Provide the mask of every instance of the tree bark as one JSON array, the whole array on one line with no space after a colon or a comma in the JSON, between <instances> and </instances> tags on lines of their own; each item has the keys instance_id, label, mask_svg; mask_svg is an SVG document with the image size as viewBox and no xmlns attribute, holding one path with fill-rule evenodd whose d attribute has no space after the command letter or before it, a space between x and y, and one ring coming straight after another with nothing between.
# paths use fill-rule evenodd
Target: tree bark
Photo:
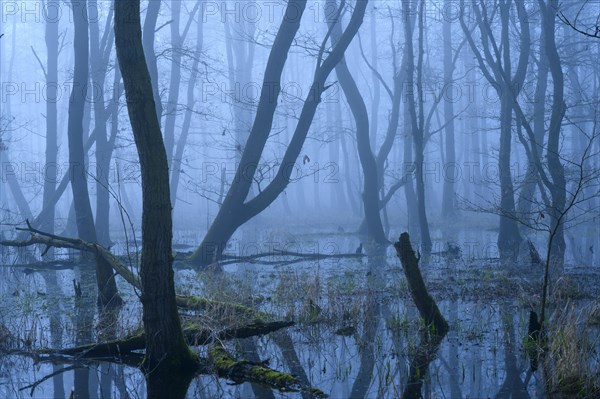
<instances>
[{"instance_id":1,"label":"tree bark","mask_svg":"<svg viewBox=\"0 0 600 399\"><path fill-rule=\"evenodd\" d=\"M429 295L419 269L419 260L413 251L408 233L402 233L398 241L394 245L398 256L400 260L405 273L413 300L426 326L434 331L438 334L444 335L448 330L448 324L441 313L434 299Z\"/></svg>"},{"instance_id":2,"label":"tree bark","mask_svg":"<svg viewBox=\"0 0 600 399\"><path fill-rule=\"evenodd\" d=\"M143 28L143 47L145 58L151 78L156 114L160 123L162 117L163 109L160 94L158 76L158 71L157 60L154 47L155 41L156 25L161 6L162 0L152 0L148 2Z\"/></svg>"},{"instance_id":3,"label":"tree bark","mask_svg":"<svg viewBox=\"0 0 600 399\"><path fill-rule=\"evenodd\" d=\"M129 115L141 167L143 205L142 228L142 251L140 273L142 287L143 321L146 337L153 337L146 340L146 352L143 366L146 372L149 399L169 397L171 391L179 380L188 379L190 369L194 370L197 360L186 344L177 310L172 263L172 223L168 165L153 94L153 90L142 44L139 0L123 0L115 3L115 35L117 55L124 82Z\"/></svg>"}]
</instances>

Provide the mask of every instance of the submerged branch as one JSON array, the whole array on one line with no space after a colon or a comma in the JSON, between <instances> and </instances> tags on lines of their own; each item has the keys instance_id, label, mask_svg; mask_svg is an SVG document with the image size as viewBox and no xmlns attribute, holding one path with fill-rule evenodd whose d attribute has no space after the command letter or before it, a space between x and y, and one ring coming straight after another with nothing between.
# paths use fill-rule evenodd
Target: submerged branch
<instances>
[{"instance_id":1,"label":"submerged branch","mask_svg":"<svg viewBox=\"0 0 600 399\"><path fill-rule=\"evenodd\" d=\"M47 247L66 248L89 252L95 255L97 260L104 261L118 273L121 277L135 288L141 291L141 286L139 278L126 264L108 250L96 243L90 243L83 240L59 236L43 232L35 229L28 223L28 228L18 228L18 230L30 232L30 236L27 240L10 241L12 240L0 241L0 245L14 247L25 247L38 244L44 245ZM267 315L245 306L241 305L211 300L195 296L189 296L177 295L176 301L179 308L203 311L210 311L219 314L224 314L237 317L238 318L242 317L247 320L265 319ZM43 265L50 266L54 264L49 262ZM62 266L57 263L57 269ZM34 269L37 267L29 267Z\"/></svg>"},{"instance_id":2,"label":"submerged branch","mask_svg":"<svg viewBox=\"0 0 600 399\"><path fill-rule=\"evenodd\" d=\"M226 328L221 331L215 331L199 326L195 323L190 323L183 325L184 334L189 344L195 346L205 345L213 342L216 340L220 341L240 338L247 338L264 335L294 325L294 321L282 321L266 322L257 320L252 323L239 327ZM93 343L65 349L45 349L38 352L41 354L54 354L84 358L118 358L134 351L143 350L145 347L145 336L142 332L125 338L109 341L97 343Z\"/></svg>"}]
</instances>

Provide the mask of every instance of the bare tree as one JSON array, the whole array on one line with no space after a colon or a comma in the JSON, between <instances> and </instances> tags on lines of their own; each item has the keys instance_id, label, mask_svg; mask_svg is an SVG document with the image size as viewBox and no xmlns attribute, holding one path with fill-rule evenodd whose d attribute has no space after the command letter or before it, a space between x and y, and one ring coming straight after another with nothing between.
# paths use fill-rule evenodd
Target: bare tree
<instances>
[{"instance_id":1,"label":"bare tree","mask_svg":"<svg viewBox=\"0 0 600 399\"><path fill-rule=\"evenodd\" d=\"M287 54L292 44L306 6L306 0L289 1L284 19L273 44L267 63L260 98L251 132L243 152L238 169L217 216L211 225L199 248L193 254L192 259L196 264L205 265L219 260L228 240L239 227L268 207L283 191L288 186L293 167L301 151L322 95L327 88L326 79L340 60L362 23L368 0L358 0L351 18L339 41L329 52L328 56L323 59L328 33L320 49L313 81L301 112L292 138L287 148L274 179L252 199L247 200L261 156L270 133L281 87L281 76Z\"/></svg>"},{"instance_id":2,"label":"bare tree","mask_svg":"<svg viewBox=\"0 0 600 399\"><path fill-rule=\"evenodd\" d=\"M492 7L488 7L484 4L473 0L470 4L475 16L480 35L481 46L476 45L474 38L466 24L464 16L460 18L461 27L478 62L480 69L490 84L494 86L500 99L500 139L499 162L500 184L500 207L503 213L500 217L500 227L498 237L498 246L502 257L506 259L515 258L522 239L515 219L506 215L515 214L515 207L514 188L510 169L511 157L512 120L514 105L514 100L522 87L526 75L530 54L530 36L528 15L523 2L508 0L501 0ZM512 5L516 8L520 31L520 49L516 69L513 68L510 39L511 29L510 19ZM501 29L499 43L493 31L493 22L497 17ZM465 9L465 1L461 0L461 9Z\"/></svg>"},{"instance_id":3,"label":"bare tree","mask_svg":"<svg viewBox=\"0 0 600 399\"><path fill-rule=\"evenodd\" d=\"M343 55L340 61L335 68L336 74L354 117L358 152L363 171L364 183L362 196L368 235L372 239L379 244L389 243L383 229L380 214L379 197L379 181L377 163L370 144L369 118L366 106L361 94L349 70ZM342 34L341 20L336 20L335 11L337 7L335 0L328 0L325 4L325 11L329 11L327 16L329 28L331 32L331 40L334 47L339 41Z\"/></svg>"},{"instance_id":4,"label":"bare tree","mask_svg":"<svg viewBox=\"0 0 600 399\"><path fill-rule=\"evenodd\" d=\"M187 390L187 384L181 382L188 380L195 369L197 359L190 351L184 338L177 309L172 264L172 221L167 157L152 92L151 80L142 44L139 0L115 2L115 37L118 60L122 72L130 120L141 166L143 207L142 226L142 251L140 271L142 294L144 332L146 336L146 352L143 366L147 373L148 398L182 397L172 389Z\"/></svg>"},{"instance_id":5,"label":"bare tree","mask_svg":"<svg viewBox=\"0 0 600 399\"><path fill-rule=\"evenodd\" d=\"M69 108L68 129L69 158L71 177L71 182L78 234L84 240L90 242L97 242L96 230L89 197L87 182L83 138L83 119L87 94L89 62L89 41L87 15L87 2L74 0L72 4L74 23L74 47L75 55L74 59L73 86L71 94ZM98 285L98 303L102 305L119 304L123 302L118 295L112 268L104 262L97 262L96 277Z\"/></svg>"}]
</instances>

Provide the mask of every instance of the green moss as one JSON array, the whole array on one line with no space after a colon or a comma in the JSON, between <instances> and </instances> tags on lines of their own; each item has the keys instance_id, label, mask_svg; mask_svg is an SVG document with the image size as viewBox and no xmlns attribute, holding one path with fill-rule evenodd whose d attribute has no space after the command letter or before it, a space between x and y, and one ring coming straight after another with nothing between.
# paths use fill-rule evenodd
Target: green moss
<instances>
[{"instance_id":1,"label":"green moss","mask_svg":"<svg viewBox=\"0 0 600 399\"><path fill-rule=\"evenodd\" d=\"M188 308L201 310L214 311L221 313L225 315L229 314L236 317L241 317L247 320L255 320L257 321L270 320L272 317L266 313L258 311L250 307L238 304L216 301L201 297L195 296L178 296L177 298L178 306Z\"/></svg>"},{"instance_id":2,"label":"green moss","mask_svg":"<svg viewBox=\"0 0 600 399\"><path fill-rule=\"evenodd\" d=\"M261 381L273 386L286 388L295 385L299 384L300 382L297 378L289 374L258 366L250 368L250 375L258 381Z\"/></svg>"},{"instance_id":3,"label":"green moss","mask_svg":"<svg viewBox=\"0 0 600 399\"><path fill-rule=\"evenodd\" d=\"M277 389L281 391L306 391L317 397L328 397L322 391L312 388L303 388L299 379L291 374L280 372L258 364L254 364L243 360L237 361L231 357L223 347L219 345L215 345L209 349L209 354L212 359L214 367L218 375L239 382L246 381L259 383L273 389Z\"/></svg>"}]
</instances>

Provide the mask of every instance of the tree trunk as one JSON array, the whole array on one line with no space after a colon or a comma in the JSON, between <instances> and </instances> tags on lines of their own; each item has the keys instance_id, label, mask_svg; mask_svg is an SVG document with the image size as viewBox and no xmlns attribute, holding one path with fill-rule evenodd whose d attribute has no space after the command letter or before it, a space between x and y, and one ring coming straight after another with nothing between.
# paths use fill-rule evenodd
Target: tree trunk
<instances>
[{"instance_id":1,"label":"tree trunk","mask_svg":"<svg viewBox=\"0 0 600 399\"><path fill-rule=\"evenodd\" d=\"M93 97L94 119L94 131L96 142L96 230L98 242L104 246L110 246L109 219L110 202L109 185L109 172L112 155L112 144L108 138L106 124L108 119L104 93L106 75L112 46L112 35L106 31L111 29L110 21L112 16L108 15L103 39L101 43L98 20L90 20L90 46L91 78L94 90ZM91 9L97 9L97 0L90 0ZM118 97L113 100L118 101Z\"/></svg>"},{"instance_id":2,"label":"tree trunk","mask_svg":"<svg viewBox=\"0 0 600 399\"><path fill-rule=\"evenodd\" d=\"M425 186L423 169L425 168L424 160L425 132L423 86L422 88L424 41L424 0L419 1L418 20L418 34L419 32L418 44L417 65L415 71L413 43L413 36L411 24L406 21L405 26L406 49L408 62L407 66L408 84L409 93L407 93L413 140L415 152L416 178L416 188L417 210L422 250L426 253L431 251L432 246L426 212L425 193ZM403 5L404 11L410 16L410 4L405 0L403 0ZM416 71L417 76L417 80L415 85L414 77ZM416 97L414 92L416 88L417 92Z\"/></svg>"},{"instance_id":3,"label":"tree trunk","mask_svg":"<svg viewBox=\"0 0 600 399\"><path fill-rule=\"evenodd\" d=\"M181 71L182 49L183 41L180 32L180 24L181 0L171 0L171 19L170 23L171 33L171 58L169 93L165 111L164 138L164 144L166 149L168 166L171 168L175 142L175 124L178 110L178 106L181 78ZM175 204L174 197L177 194L172 192L173 196L170 203Z\"/></svg>"},{"instance_id":4,"label":"tree trunk","mask_svg":"<svg viewBox=\"0 0 600 399\"><path fill-rule=\"evenodd\" d=\"M408 102L404 102L404 120L403 135L404 139L403 146L403 179L406 179L404 187L406 202L408 232L414 233L418 230L417 205L417 201L413 183L414 177L413 166L414 168L413 155L412 125L410 118L409 106Z\"/></svg>"},{"instance_id":5,"label":"tree trunk","mask_svg":"<svg viewBox=\"0 0 600 399\"><path fill-rule=\"evenodd\" d=\"M43 207L48 207L48 212L45 218L42 222L42 229L50 233L54 233L55 215L55 205L50 203L56 189L56 184L58 177L57 172L58 166L57 162L58 146L57 104L58 72L58 51L59 43L58 22L49 18L46 22L45 33L45 39L47 51L47 61L46 66L47 70L46 81L47 86L46 113L46 138L45 159L46 165L44 173ZM58 9L59 5L58 0L48 0L47 9ZM50 251L47 255L51 256L53 255Z\"/></svg>"},{"instance_id":6,"label":"tree trunk","mask_svg":"<svg viewBox=\"0 0 600 399\"><path fill-rule=\"evenodd\" d=\"M335 67L336 74L354 117L356 129L357 146L364 177L364 183L362 196L366 222L368 230L368 236L379 244L389 243L383 229L379 209L379 181L376 161L370 145L369 130L369 118L366 106L354 79L349 70L344 56ZM341 20L335 21L332 10L337 10L336 0L327 0L325 10L330 10L327 17L331 32L331 40L334 47L339 40L342 33Z\"/></svg>"},{"instance_id":7,"label":"tree trunk","mask_svg":"<svg viewBox=\"0 0 600 399\"><path fill-rule=\"evenodd\" d=\"M172 222L167 158L153 95L153 90L142 44L139 0L115 2L115 34L117 55L124 82L129 115L141 166L143 206L142 227L142 251L140 273L142 287L143 321L146 338L146 352L143 366L146 371L149 398L168 398L179 383L189 379L189 375L196 367L196 360L186 344L177 310L172 263Z\"/></svg>"},{"instance_id":8,"label":"tree trunk","mask_svg":"<svg viewBox=\"0 0 600 399\"><path fill-rule=\"evenodd\" d=\"M566 186L565 171L560 158L560 149L561 127L566 108L564 97L564 78L555 38L555 22L558 0L548 0L546 4L541 0L539 2L543 12L543 20L544 40L547 51L547 57L553 82L553 103L548 134L548 146L547 151L548 167L553 183L551 192L552 198L552 208L550 212L552 220L552 225L556 225L556 233L552 242L551 254L553 265L556 272L562 272L565 254L564 223L559 219L565 209L566 201Z\"/></svg>"},{"instance_id":9,"label":"tree trunk","mask_svg":"<svg viewBox=\"0 0 600 399\"><path fill-rule=\"evenodd\" d=\"M95 226L88 192L83 139L84 134L83 127L84 110L87 99L87 93L89 58L89 52L88 27L86 10L87 5L86 1L73 0L72 4L74 23L74 58L73 87L71 92L68 116L68 141L71 182L78 234L84 240L90 242L97 242ZM100 305L118 304L122 302L118 294L115 280L111 268L102 263L98 263L96 270L96 275L98 287L98 301Z\"/></svg>"},{"instance_id":10,"label":"tree trunk","mask_svg":"<svg viewBox=\"0 0 600 399\"><path fill-rule=\"evenodd\" d=\"M148 6L146 11L146 15L143 27L143 47L145 58L151 78L156 114L160 123L162 115L163 109L160 94L158 76L158 71L157 60L154 49L156 25L161 6L162 0L153 0L148 2Z\"/></svg>"},{"instance_id":11,"label":"tree trunk","mask_svg":"<svg viewBox=\"0 0 600 399\"><path fill-rule=\"evenodd\" d=\"M520 235L516 220L514 218L515 211L514 192L510 167L511 153L512 121L512 99L508 93L504 93L501 97L500 122L500 138L499 161L500 185L501 196L500 199L500 207L501 211L499 232L497 241L500 255L503 259L513 259L516 257L520 243L522 239Z\"/></svg>"},{"instance_id":12,"label":"tree trunk","mask_svg":"<svg viewBox=\"0 0 600 399\"><path fill-rule=\"evenodd\" d=\"M187 104L180 136L178 140L174 157L171 164L171 198L172 206L175 207L178 189L182 168L182 161L186 144L190 129L193 110L195 104L194 93L195 87L199 72L199 66L203 45L203 28L204 24L200 23L197 27L196 49L194 61L192 67L187 90Z\"/></svg>"},{"instance_id":13,"label":"tree trunk","mask_svg":"<svg viewBox=\"0 0 600 399\"><path fill-rule=\"evenodd\" d=\"M246 202L257 166L270 133L280 91L281 74L291 45L299 26L306 4L306 0L290 0L267 62L261 94L255 120L232 184L218 213L202 243L192 256L192 260L201 265L219 260L226 243L237 228L267 208L289 184L294 165L301 151L323 93L327 87L325 83L328 76L340 60L362 23L368 0L358 0L350 21L339 42L329 53L325 59L319 58L319 64L315 73L313 82L304 103L295 131L284 155L276 175L269 185L253 198Z\"/></svg>"},{"instance_id":14,"label":"tree trunk","mask_svg":"<svg viewBox=\"0 0 600 399\"><path fill-rule=\"evenodd\" d=\"M454 104L451 99L445 98L444 103L445 137L445 162L442 166L442 171L448 170L450 167L452 171L456 167L454 119ZM452 48L452 24L450 18L445 18L443 25L444 59L444 89L449 89L453 81ZM453 217L455 212L455 187L453 179L448 177L442 172L443 183L442 216L447 219ZM452 5L452 0L446 0L444 5L448 11Z\"/></svg>"}]
</instances>

